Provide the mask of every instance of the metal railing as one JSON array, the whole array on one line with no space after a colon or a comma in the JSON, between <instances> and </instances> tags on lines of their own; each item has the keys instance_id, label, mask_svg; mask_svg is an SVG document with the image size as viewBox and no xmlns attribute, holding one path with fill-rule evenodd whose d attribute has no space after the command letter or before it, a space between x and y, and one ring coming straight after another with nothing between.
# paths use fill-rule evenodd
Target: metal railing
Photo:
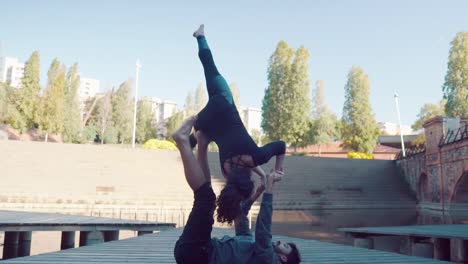
<instances>
[{"instance_id":1,"label":"metal railing","mask_svg":"<svg viewBox=\"0 0 468 264\"><path fill-rule=\"evenodd\" d=\"M442 136L439 142L439 147L450 144L454 143L468 139L468 125L466 125L454 130L452 130L448 131L446 135Z\"/></svg>"},{"instance_id":2,"label":"metal railing","mask_svg":"<svg viewBox=\"0 0 468 264\"><path fill-rule=\"evenodd\" d=\"M401 150L398 154L396 158L398 160L399 160L413 156L425 152L425 145L415 145L417 146L412 146L405 149L405 157L403 157L403 153Z\"/></svg>"}]
</instances>

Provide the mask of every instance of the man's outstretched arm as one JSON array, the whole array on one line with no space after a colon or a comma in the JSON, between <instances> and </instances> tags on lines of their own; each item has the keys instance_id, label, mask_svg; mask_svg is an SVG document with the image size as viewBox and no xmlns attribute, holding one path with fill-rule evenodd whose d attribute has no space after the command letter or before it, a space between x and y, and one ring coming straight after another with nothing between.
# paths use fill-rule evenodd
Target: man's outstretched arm
<instances>
[{"instance_id":1,"label":"man's outstretched arm","mask_svg":"<svg viewBox=\"0 0 468 264\"><path fill-rule=\"evenodd\" d=\"M265 186L264 185L260 185L252 197L246 200L241 203L241 208L242 212L240 216L234 221L235 225L236 236L252 236L252 233L249 227L249 222L248 217L247 217L252 205L259 197L263 192L265 190Z\"/></svg>"},{"instance_id":2,"label":"man's outstretched arm","mask_svg":"<svg viewBox=\"0 0 468 264\"><path fill-rule=\"evenodd\" d=\"M255 234L255 254L257 263L275 263L274 260L276 256L273 249L272 242L271 226L272 220L272 213L273 209L272 206L273 196L272 192L275 181L276 174L273 172L267 175L267 182L265 192L262 201L259 214L257 218Z\"/></svg>"}]
</instances>

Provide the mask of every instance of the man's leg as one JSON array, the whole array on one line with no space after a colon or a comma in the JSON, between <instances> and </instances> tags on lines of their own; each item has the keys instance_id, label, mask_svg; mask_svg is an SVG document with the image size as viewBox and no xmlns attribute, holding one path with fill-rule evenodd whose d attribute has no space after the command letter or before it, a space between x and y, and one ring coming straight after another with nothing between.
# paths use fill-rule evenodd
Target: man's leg
<instances>
[{"instance_id":1,"label":"man's leg","mask_svg":"<svg viewBox=\"0 0 468 264\"><path fill-rule=\"evenodd\" d=\"M205 176L205 179L209 182L211 182L211 175L209 167L207 154L208 150L208 146L210 142L210 139L206 136L202 130L196 132L196 138L198 142L197 157L199 163Z\"/></svg>"},{"instance_id":2,"label":"man's leg","mask_svg":"<svg viewBox=\"0 0 468 264\"><path fill-rule=\"evenodd\" d=\"M189 185L194 192L199 188L205 183L207 182L201 167L200 166L191 149L190 144L189 135L196 119L192 117L186 120L185 120L181 127L171 135L176 143L181 156L184 168L185 177Z\"/></svg>"},{"instance_id":3,"label":"man's leg","mask_svg":"<svg viewBox=\"0 0 468 264\"><path fill-rule=\"evenodd\" d=\"M212 189L210 182L205 176L201 167L198 163L191 149L189 141L189 134L196 118L192 117L185 121L183 125L172 135L176 143L182 158L186 180L194 192L194 204L182 234L176 244L174 249L174 253L177 263L208 263L211 250L211 232L214 221L213 216L215 208L216 197Z\"/></svg>"}]
</instances>

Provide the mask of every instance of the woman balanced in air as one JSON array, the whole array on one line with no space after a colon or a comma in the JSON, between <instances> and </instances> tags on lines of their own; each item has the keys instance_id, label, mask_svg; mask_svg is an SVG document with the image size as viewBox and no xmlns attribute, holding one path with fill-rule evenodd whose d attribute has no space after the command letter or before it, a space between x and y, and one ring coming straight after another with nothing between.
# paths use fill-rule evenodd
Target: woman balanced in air
<instances>
[{"instance_id":1,"label":"woman balanced in air","mask_svg":"<svg viewBox=\"0 0 468 264\"><path fill-rule=\"evenodd\" d=\"M285 150L285 141L274 141L259 148L250 136L244 126L236 107L228 84L218 71L207 43L204 32L204 24L192 35L198 40L199 57L203 66L209 98L207 105L198 113L194 127L198 137L191 135L190 139L192 147L196 146L197 138L202 137L214 142L218 145L221 170L226 179L226 183L217 200L217 221L230 223L241 214L240 202L247 199L253 194L254 185L251 179L252 171L259 175L264 183L266 175L260 166L276 156L275 168L277 180L280 180L283 174L283 166Z\"/></svg>"}]
</instances>

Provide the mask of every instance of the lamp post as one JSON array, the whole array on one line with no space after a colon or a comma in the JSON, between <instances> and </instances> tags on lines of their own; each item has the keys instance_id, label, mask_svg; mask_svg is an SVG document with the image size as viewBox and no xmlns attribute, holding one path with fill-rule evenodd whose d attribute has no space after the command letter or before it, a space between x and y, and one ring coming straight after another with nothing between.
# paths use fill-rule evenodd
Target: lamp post
<instances>
[{"instance_id":1,"label":"lamp post","mask_svg":"<svg viewBox=\"0 0 468 264\"><path fill-rule=\"evenodd\" d=\"M404 158L406 156L405 152L405 148L403 136L401 126L401 121L399 107L399 96L395 90L394 96L396 107L398 119L399 130L401 142L402 154Z\"/></svg>"},{"instance_id":2,"label":"lamp post","mask_svg":"<svg viewBox=\"0 0 468 264\"><path fill-rule=\"evenodd\" d=\"M137 59L136 64L136 71L135 86L134 105L134 112L133 125L132 144L132 148L135 148L136 132L136 123L137 111L138 93L139 72L139 71L141 67L140 61L141 60Z\"/></svg>"}]
</instances>

